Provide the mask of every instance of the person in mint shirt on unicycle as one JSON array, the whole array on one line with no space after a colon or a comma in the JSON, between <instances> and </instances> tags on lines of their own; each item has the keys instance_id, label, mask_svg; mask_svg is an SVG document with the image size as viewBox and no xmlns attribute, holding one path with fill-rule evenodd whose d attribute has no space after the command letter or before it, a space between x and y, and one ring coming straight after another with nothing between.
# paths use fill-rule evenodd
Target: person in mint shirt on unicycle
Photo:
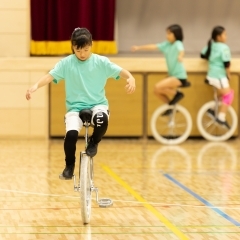
<instances>
[{"instance_id":1,"label":"person in mint shirt on unicycle","mask_svg":"<svg viewBox=\"0 0 240 240\"><path fill-rule=\"evenodd\" d=\"M169 26L166 30L166 41L156 44L151 44L139 46L133 46L131 51L148 50L158 50L162 52L165 58L168 70L168 77L160 81L155 85L154 92L157 97L165 103L170 104L168 105L173 105L180 101L184 97L183 93L178 91L178 88L190 84L187 81L187 74L185 68L183 64L184 48L183 43L183 31L180 25L175 24ZM173 112L169 108L163 115L167 116ZM170 95L171 99L168 99Z\"/></svg>"},{"instance_id":2,"label":"person in mint shirt on unicycle","mask_svg":"<svg viewBox=\"0 0 240 240\"><path fill-rule=\"evenodd\" d=\"M72 32L71 41L73 54L66 57L59 61L51 71L40 79L37 83L27 90L26 96L27 100L31 99L31 95L39 88L52 82L57 83L62 80L65 80L66 103L66 108L67 112L65 116L66 134L64 142L65 160L66 164L65 168L60 176L63 179L72 179L74 173L76 144L79 132L83 126L83 122L79 117L79 112L84 109L90 109L92 112L92 116L91 123L94 127L93 133L87 145L86 154L92 158L97 154L98 143L99 143L107 130L109 117L108 105L108 101L105 95L105 87L108 78L114 78L116 79L123 78L127 80L126 91L130 94L135 91L135 80L129 71L126 70L113 63L106 57L91 53L92 43L92 34L85 28L77 28Z\"/></svg>"},{"instance_id":3,"label":"person in mint shirt on unicycle","mask_svg":"<svg viewBox=\"0 0 240 240\"><path fill-rule=\"evenodd\" d=\"M226 114L229 106L233 103L234 93L230 86L229 81L231 77L230 74L230 68L231 54L230 49L226 43L227 37L225 29L221 26L218 26L213 29L212 34L207 46L202 50L201 55L202 58L208 60L208 71L206 79L208 84L216 88L221 99L221 105L217 116L215 116L214 109L208 109L208 113L212 118L216 118L216 122L221 126L230 129L230 127L226 119Z\"/></svg>"},{"instance_id":4,"label":"person in mint shirt on unicycle","mask_svg":"<svg viewBox=\"0 0 240 240\"><path fill-rule=\"evenodd\" d=\"M155 110L152 115L150 123L152 133L154 138L161 143L169 145L179 144L186 140L190 134L192 127L192 121L191 116L187 110L182 106L180 106L179 102L185 95L179 90L182 88L190 87L191 83L187 81L187 74L183 62L184 51L183 40L183 30L177 23L166 28L166 41L159 43L140 46L133 46L131 51L148 50L157 50L163 53L166 61L168 72L168 76L164 79L156 83L154 87L154 92L158 99L165 103L157 108Z\"/></svg>"}]
</instances>

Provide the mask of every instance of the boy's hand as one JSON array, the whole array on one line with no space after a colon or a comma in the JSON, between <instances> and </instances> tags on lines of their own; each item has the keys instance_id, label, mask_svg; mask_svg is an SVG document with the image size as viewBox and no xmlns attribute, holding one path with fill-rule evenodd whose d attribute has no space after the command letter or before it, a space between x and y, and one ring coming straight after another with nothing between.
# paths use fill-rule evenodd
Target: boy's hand
<instances>
[{"instance_id":1,"label":"boy's hand","mask_svg":"<svg viewBox=\"0 0 240 240\"><path fill-rule=\"evenodd\" d=\"M132 46L131 49L132 52L138 51L139 49L139 47L137 46Z\"/></svg>"},{"instance_id":2,"label":"boy's hand","mask_svg":"<svg viewBox=\"0 0 240 240\"><path fill-rule=\"evenodd\" d=\"M132 76L131 78L128 78L127 81L127 85L125 87L126 91L128 94L132 94L135 90L136 86L135 85L135 80Z\"/></svg>"},{"instance_id":3,"label":"boy's hand","mask_svg":"<svg viewBox=\"0 0 240 240\"><path fill-rule=\"evenodd\" d=\"M31 99L31 94L34 92L38 89L38 85L36 84L34 85L29 89L27 90L26 95L26 99L29 100Z\"/></svg>"},{"instance_id":4,"label":"boy's hand","mask_svg":"<svg viewBox=\"0 0 240 240\"><path fill-rule=\"evenodd\" d=\"M178 56L178 61L181 62L183 61L183 56L181 55Z\"/></svg>"}]
</instances>

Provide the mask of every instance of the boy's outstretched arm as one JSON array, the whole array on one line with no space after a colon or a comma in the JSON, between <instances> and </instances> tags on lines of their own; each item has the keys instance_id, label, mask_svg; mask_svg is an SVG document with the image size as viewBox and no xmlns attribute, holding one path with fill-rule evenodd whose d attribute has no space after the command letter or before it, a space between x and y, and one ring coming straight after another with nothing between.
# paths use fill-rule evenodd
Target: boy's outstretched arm
<instances>
[{"instance_id":1,"label":"boy's outstretched arm","mask_svg":"<svg viewBox=\"0 0 240 240\"><path fill-rule=\"evenodd\" d=\"M132 46L131 51L136 52L134 51L145 50L149 50L149 51L153 50L157 50L158 48L156 44L147 44L149 45L134 46Z\"/></svg>"},{"instance_id":2,"label":"boy's outstretched arm","mask_svg":"<svg viewBox=\"0 0 240 240\"><path fill-rule=\"evenodd\" d=\"M132 94L135 90L136 86L135 84L135 80L131 73L128 71L124 69L122 69L119 75L121 76L119 77L126 79L127 83L127 86L126 84L125 88L128 94Z\"/></svg>"},{"instance_id":3,"label":"boy's outstretched arm","mask_svg":"<svg viewBox=\"0 0 240 240\"><path fill-rule=\"evenodd\" d=\"M54 79L53 76L49 75L51 74L47 74L45 75L41 78L31 87L27 90L26 95L26 99L29 100L31 99L31 94L37 90L39 88L50 83Z\"/></svg>"}]
</instances>

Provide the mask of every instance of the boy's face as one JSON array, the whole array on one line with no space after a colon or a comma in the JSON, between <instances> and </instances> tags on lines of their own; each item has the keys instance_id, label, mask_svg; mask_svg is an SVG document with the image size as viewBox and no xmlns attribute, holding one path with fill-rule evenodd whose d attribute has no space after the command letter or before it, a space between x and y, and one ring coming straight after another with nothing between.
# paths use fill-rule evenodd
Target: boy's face
<instances>
[{"instance_id":1,"label":"boy's face","mask_svg":"<svg viewBox=\"0 0 240 240\"><path fill-rule=\"evenodd\" d=\"M74 53L77 57L79 60L84 61L88 59L91 55L91 50L92 46L90 45L88 45L82 48L78 48L77 50L77 46L72 46Z\"/></svg>"},{"instance_id":2,"label":"boy's face","mask_svg":"<svg viewBox=\"0 0 240 240\"><path fill-rule=\"evenodd\" d=\"M223 42L224 44L227 40L227 36L226 31L223 31L222 34L217 37L217 41L219 42Z\"/></svg>"},{"instance_id":3,"label":"boy's face","mask_svg":"<svg viewBox=\"0 0 240 240\"><path fill-rule=\"evenodd\" d=\"M176 41L174 40L176 40L174 35L171 31L167 30L166 33L166 39L170 42L172 43Z\"/></svg>"}]
</instances>

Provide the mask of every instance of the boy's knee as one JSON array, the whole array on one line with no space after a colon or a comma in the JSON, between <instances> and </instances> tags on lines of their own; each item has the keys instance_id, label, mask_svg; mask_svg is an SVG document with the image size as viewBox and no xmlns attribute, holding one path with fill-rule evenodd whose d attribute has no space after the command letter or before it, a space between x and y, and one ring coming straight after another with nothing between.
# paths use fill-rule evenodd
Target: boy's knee
<instances>
[{"instance_id":1,"label":"boy's knee","mask_svg":"<svg viewBox=\"0 0 240 240\"><path fill-rule=\"evenodd\" d=\"M104 112L98 112L93 118L93 120L94 126L98 128L99 127L107 127L108 125L108 115Z\"/></svg>"},{"instance_id":2,"label":"boy's knee","mask_svg":"<svg viewBox=\"0 0 240 240\"><path fill-rule=\"evenodd\" d=\"M222 96L222 101L224 104L228 106L232 104L234 97L234 92L231 88L230 92L226 93Z\"/></svg>"},{"instance_id":3,"label":"boy's knee","mask_svg":"<svg viewBox=\"0 0 240 240\"><path fill-rule=\"evenodd\" d=\"M75 130L71 130L67 132L65 137L65 141L68 140L66 141L76 142L78 138L78 131Z\"/></svg>"},{"instance_id":4,"label":"boy's knee","mask_svg":"<svg viewBox=\"0 0 240 240\"><path fill-rule=\"evenodd\" d=\"M160 86L156 85L154 87L154 94L158 95L159 94L163 91L160 90L162 90Z\"/></svg>"}]
</instances>

